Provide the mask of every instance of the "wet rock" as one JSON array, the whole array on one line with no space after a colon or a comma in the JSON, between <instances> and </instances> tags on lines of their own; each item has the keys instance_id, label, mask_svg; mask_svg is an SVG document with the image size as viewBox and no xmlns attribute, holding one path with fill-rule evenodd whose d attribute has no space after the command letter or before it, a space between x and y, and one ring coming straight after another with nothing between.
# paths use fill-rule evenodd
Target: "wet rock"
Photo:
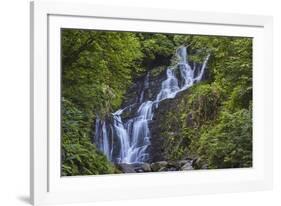
<instances>
[{"instance_id":1,"label":"wet rock","mask_svg":"<svg viewBox=\"0 0 281 206\"><path fill-rule=\"evenodd\" d=\"M168 163L167 161L161 161L153 163L149 166L151 166L151 170L155 172L156 171L158 171L162 168L167 168L165 167L169 164Z\"/></svg>"},{"instance_id":2,"label":"wet rock","mask_svg":"<svg viewBox=\"0 0 281 206\"><path fill-rule=\"evenodd\" d=\"M150 165L151 164L145 163L136 163L130 164L122 163L120 164L116 164L117 168L124 173L137 173L146 172L150 172L152 171Z\"/></svg>"},{"instance_id":3,"label":"wet rock","mask_svg":"<svg viewBox=\"0 0 281 206\"><path fill-rule=\"evenodd\" d=\"M163 160L170 159L172 149L174 145L170 143L171 138L174 138L180 142L181 134L180 133L180 124L176 121L170 121L171 117L175 115L179 109L178 107L181 103L182 99L180 94L173 99L166 99L160 102L157 109L156 109L153 117L153 121L149 124L149 128L152 136L151 141L150 157L152 162L155 162ZM189 95L189 89L182 92L185 97Z\"/></svg>"},{"instance_id":4,"label":"wet rock","mask_svg":"<svg viewBox=\"0 0 281 206\"><path fill-rule=\"evenodd\" d=\"M134 117L135 116L138 109L140 105L141 104L134 103L134 104L127 106L123 111L121 115L122 119L122 121L126 122L128 120Z\"/></svg>"},{"instance_id":5,"label":"wet rock","mask_svg":"<svg viewBox=\"0 0 281 206\"><path fill-rule=\"evenodd\" d=\"M164 167L163 167L161 168L160 168L158 172L162 172L169 171L168 168Z\"/></svg>"},{"instance_id":6,"label":"wet rock","mask_svg":"<svg viewBox=\"0 0 281 206\"><path fill-rule=\"evenodd\" d=\"M188 160L170 161L162 161L156 162L151 164L151 168L153 172L173 171L191 170L195 169L192 167L193 161L192 159L186 159Z\"/></svg>"},{"instance_id":7,"label":"wet rock","mask_svg":"<svg viewBox=\"0 0 281 206\"><path fill-rule=\"evenodd\" d=\"M179 167L181 167L186 164L189 163L190 160L180 160L178 163Z\"/></svg>"},{"instance_id":8,"label":"wet rock","mask_svg":"<svg viewBox=\"0 0 281 206\"><path fill-rule=\"evenodd\" d=\"M151 169L150 164L146 163L135 163L137 164L132 164L132 166L136 172L151 172Z\"/></svg>"},{"instance_id":9,"label":"wet rock","mask_svg":"<svg viewBox=\"0 0 281 206\"><path fill-rule=\"evenodd\" d=\"M170 171L178 171L178 169L174 167L171 167L166 170Z\"/></svg>"},{"instance_id":10,"label":"wet rock","mask_svg":"<svg viewBox=\"0 0 281 206\"><path fill-rule=\"evenodd\" d=\"M143 165L142 163L142 168L144 171L145 172L151 172L151 169L150 164L146 163L144 163Z\"/></svg>"},{"instance_id":11,"label":"wet rock","mask_svg":"<svg viewBox=\"0 0 281 206\"><path fill-rule=\"evenodd\" d=\"M176 171L172 168L176 168L174 169L178 170L180 169L180 166L179 161L168 161L167 168L172 170L168 170L170 171Z\"/></svg>"},{"instance_id":12,"label":"wet rock","mask_svg":"<svg viewBox=\"0 0 281 206\"><path fill-rule=\"evenodd\" d=\"M171 161L160 161L149 164L150 163L141 163L127 164L123 163L119 164L116 165L121 172L126 173L135 173L152 172L156 172L175 171L183 171L192 170L194 169L193 164L194 160L192 159L185 159L187 160ZM201 169L207 169L207 165L203 165L202 164Z\"/></svg>"},{"instance_id":13,"label":"wet rock","mask_svg":"<svg viewBox=\"0 0 281 206\"><path fill-rule=\"evenodd\" d=\"M207 164L203 164L201 168L202 169L208 169L208 165Z\"/></svg>"},{"instance_id":14,"label":"wet rock","mask_svg":"<svg viewBox=\"0 0 281 206\"><path fill-rule=\"evenodd\" d=\"M124 173L136 173L134 166L135 165L122 163L120 164L118 164L116 165L118 169Z\"/></svg>"},{"instance_id":15,"label":"wet rock","mask_svg":"<svg viewBox=\"0 0 281 206\"><path fill-rule=\"evenodd\" d=\"M204 165L204 162L199 158L195 159L193 162L193 166L192 164L193 168L198 169L206 169L207 167L205 163Z\"/></svg>"},{"instance_id":16,"label":"wet rock","mask_svg":"<svg viewBox=\"0 0 281 206\"><path fill-rule=\"evenodd\" d=\"M192 166L192 161L190 161L188 162L181 167L181 170L184 171L189 170L193 170L194 168Z\"/></svg>"},{"instance_id":17,"label":"wet rock","mask_svg":"<svg viewBox=\"0 0 281 206\"><path fill-rule=\"evenodd\" d=\"M167 66L162 65L164 66L159 66L152 68L149 72L148 77L147 74L146 74L139 78L134 80L134 82L128 90L126 94L125 95L124 102L123 102L121 107L124 108L131 105L138 104L145 101L150 100L154 100L156 97L161 87L161 83L166 79L166 70Z\"/></svg>"},{"instance_id":18,"label":"wet rock","mask_svg":"<svg viewBox=\"0 0 281 206\"><path fill-rule=\"evenodd\" d=\"M135 172L139 173L143 173L145 171L141 168L135 168L135 170L134 168Z\"/></svg>"}]
</instances>

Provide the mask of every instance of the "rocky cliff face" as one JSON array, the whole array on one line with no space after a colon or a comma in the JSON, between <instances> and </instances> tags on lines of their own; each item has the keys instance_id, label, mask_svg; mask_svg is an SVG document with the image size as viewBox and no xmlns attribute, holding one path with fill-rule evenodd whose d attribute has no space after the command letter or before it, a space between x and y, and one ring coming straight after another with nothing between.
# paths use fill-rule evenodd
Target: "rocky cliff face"
<instances>
[{"instance_id":1,"label":"rocky cliff face","mask_svg":"<svg viewBox=\"0 0 281 206\"><path fill-rule=\"evenodd\" d=\"M179 107L185 107L188 111L188 104L185 104L183 98L187 98L189 94L188 90L178 94L174 99L167 99L161 102L154 115L153 120L150 125L151 137L152 135L150 153L152 162L167 160L174 160L178 157L172 154L179 152L180 147L183 146L187 148L189 144L182 136L181 128L183 123L192 127L193 122L191 114L180 114L181 108ZM185 159L189 158L187 153L177 158Z\"/></svg>"},{"instance_id":2,"label":"rocky cliff face","mask_svg":"<svg viewBox=\"0 0 281 206\"><path fill-rule=\"evenodd\" d=\"M122 104L121 108L125 108L121 116L122 116L122 120L126 121L131 118L135 115L137 110L140 106L142 102L155 99L161 87L161 82L166 79L166 66L160 66L153 69L147 74L134 81L133 85L129 88L125 96L124 101Z\"/></svg>"},{"instance_id":3,"label":"rocky cliff face","mask_svg":"<svg viewBox=\"0 0 281 206\"><path fill-rule=\"evenodd\" d=\"M139 104L140 102L155 99L161 87L161 82L166 79L166 66L159 66L149 71L149 73L145 75L134 81L133 85L130 87L125 96L125 100L122 105L121 107L124 108L131 105Z\"/></svg>"}]
</instances>

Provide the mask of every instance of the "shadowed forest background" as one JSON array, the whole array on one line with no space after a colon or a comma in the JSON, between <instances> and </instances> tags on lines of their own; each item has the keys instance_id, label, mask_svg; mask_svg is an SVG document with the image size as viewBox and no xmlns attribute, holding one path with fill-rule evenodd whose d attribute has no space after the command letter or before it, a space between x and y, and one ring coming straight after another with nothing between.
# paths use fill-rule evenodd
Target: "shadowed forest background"
<instances>
[{"instance_id":1,"label":"shadowed forest background","mask_svg":"<svg viewBox=\"0 0 281 206\"><path fill-rule=\"evenodd\" d=\"M167 34L162 34L123 32L110 32L68 29L61 30L62 48L62 176L121 173L120 168L108 160L93 142L95 118L107 119L108 115L119 109L129 95L133 85L148 73L157 78L165 67L175 64L175 50L183 44L188 48L189 61L201 63L206 55L210 54L207 68L202 81L188 89L185 93L176 97L173 102L168 102L157 111L155 115L157 126L157 141L161 141L162 146L158 148L164 161L175 161L190 158L194 160L194 169L240 168L252 166L252 38Z\"/></svg>"}]
</instances>

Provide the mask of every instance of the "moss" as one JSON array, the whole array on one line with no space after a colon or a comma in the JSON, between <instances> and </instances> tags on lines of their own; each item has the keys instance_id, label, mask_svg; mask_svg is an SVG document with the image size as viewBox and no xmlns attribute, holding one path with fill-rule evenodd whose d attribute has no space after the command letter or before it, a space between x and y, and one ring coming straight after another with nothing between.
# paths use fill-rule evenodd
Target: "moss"
<instances>
[{"instance_id":1,"label":"moss","mask_svg":"<svg viewBox=\"0 0 281 206\"><path fill-rule=\"evenodd\" d=\"M183 159L189 157L199 158L197 167L198 169L207 164L207 168L222 168L245 167L250 167L252 160L252 133L251 106L247 109L236 107L235 111L229 110L226 103L232 99L232 94L228 100L223 97L223 91L215 84L198 84L182 94L178 96L172 101L167 101L160 105L159 109L167 112L156 113L157 117L161 119L160 136L163 137L163 154L167 160L174 160Z\"/></svg>"},{"instance_id":2,"label":"moss","mask_svg":"<svg viewBox=\"0 0 281 206\"><path fill-rule=\"evenodd\" d=\"M161 66L153 68L150 72L150 74L152 77L156 77L160 75L160 74L166 70L166 66Z\"/></svg>"},{"instance_id":3,"label":"moss","mask_svg":"<svg viewBox=\"0 0 281 206\"><path fill-rule=\"evenodd\" d=\"M189 112L190 112L191 117L196 123L199 126L206 122L214 120L217 116L222 101L221 96L221 91L219 87L218 87L214 84L202 84L191 88L191 91L192 95L190 95L188 99L188 103L191 107Z\"/></svg>"},{"instance_id":4,"label":"moss","mask_svg":"<svg viewBox=\"0 0 281 206\"><path fill-rule=\"evenodd\" d=\"M180 94L174 99L161 102L155 118L160 120L157 131L159 136L163 138L163 142L162 146L163 156L168 160L174 160L187 158L192 152L198 152L189 146L195 142L198 142L201 126L208 124L216 119L220 108L220 90L215 85L203 84L199 84Z\"/></svg>"}]
</instances>

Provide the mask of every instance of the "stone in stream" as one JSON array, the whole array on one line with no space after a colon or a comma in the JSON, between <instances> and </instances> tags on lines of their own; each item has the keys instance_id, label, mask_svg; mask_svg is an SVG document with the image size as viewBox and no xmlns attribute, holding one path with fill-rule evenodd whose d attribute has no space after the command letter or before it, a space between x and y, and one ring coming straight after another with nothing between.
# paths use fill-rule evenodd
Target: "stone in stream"
<instances>
[{"instance_id":1,"label":"stone in stream","mask_svg":"<svg viewBox=\"0 0 281 206\"><path fill-rule=\"evenodd\" d=\"M124 173L134 173L147 172L151 172L151 169L150 164L146 163L135 163L131 164L123 163L119 163L121 164L116 164L117 168L123 172Z\"/></svg>"},{"instance_id":2,"label":"stone in stream","mask_svg":"<svg viewBox=\"0 0 281 206\"><path fill-rule=\"evenodd\" d=\"M175 167L171 167L166 169L168 170L166 171L177 171L179 170Z\"/></svg>"},{"instance_id":3,"label":"stone in stream","mask_svg":"<svg viewBox=\"0 0 281 206\"><path fill-rule=\"evenodd\" d=\"M144 171L145 172L151 172L151 169L150 164L147 163L143 163L141 167Z\"/></svg>"},{"instance_id":4,"label":"stone in stream","mask_svg":"<svg viewBox=\"0 0 281 206\"><path fill-rule=\"evenodd\" d=\"M186 164L190 162L192 160L180 160L178 163L179 167L181 167Z\"/></svg>"},{"instance_id":5,"label":"stone in stream","mask_svg":"<svg viewBox=\"0 0 281 206\"><path fill-rule=\"evenodd\" d=\"M151 169L150 164L146 163L134 163L136 164L132 164L132 165L134 168L136 172L151 172Z\"/></svg>"},{"instance_id":6,"label":"stone in stream","mask_svg":"<svg viewBox=\"0 0 281 206\"><path fill-rule=\"evenodd\" d=\"M184 171L189 170L193 170L194 168L192 166L192 162L194 161L190 160L184 164L181 168L180 170Z\"/></svg>"},{"instance_id":7,"label":"stone in stream","mask_svg":"<svg viewBox=\"0 0 281 206\"><path fill-rule=\"evenodd\" d=\"M171 169L168 171L179 171L182 166L187 163L186 160L182 160L178 161L168 161L167 168Z\"/></svg>"},{"instance_id":8,"label":"stone in stream","mask_svg":"<svg viewBox=\"0 0 281 206\"><path fill-rule=\"evenodd\" d=\"M161 161L153 163L150 165L153 172L159 171L160 169L165 168L167 168L165 167L169 164L168 163L167 161Z\"/></svg>"},{"instance_id":9,"label":"stone in stream","mask_svg":"<svg viewBox=\"0 0 281 206\"><path fill-rule=\"evenodd\" d=\"M193 161L192 167L193 165L193 168L198 169L208 169L208 165L201 160L203 159L197 158Z\"/></svg>"},{"instance_id":10,"label":"stone in stream","mask_svg":"<svg viewBox=\"0 0 281 206\"><path fill-rule=\"evenodd\" d=\"M186 159L188 160L170 161L162 161L151 163L152 164L146 163L141 163L125 164L127 163L116 164L117 168L124 173L134 173L151 172L155 172L174 171L183 171L192 170L194 169L193 164L194 160L190 159Z\"/></svg>"},{"instance_id":11,"label":"stone in stream","mask_svg":"<svg viewBox=\"0 0 281 206\"><path fill-rule=\"evenodd\" d=\"M160 172L169 171L168 168L164 167L161 168L157 171Z\"/></svg>"},{"instance_id":12,"label":"stone in stream","mask_svg":"<svg viewBox=\"0 0 281 206\"><path fill-rule=\"evenodd\" d=\"M136 172L133 165L131 164L122 163L120 164L116 164L117 168L124 173L136 173Z\"/></svg>"}]
</instances>

